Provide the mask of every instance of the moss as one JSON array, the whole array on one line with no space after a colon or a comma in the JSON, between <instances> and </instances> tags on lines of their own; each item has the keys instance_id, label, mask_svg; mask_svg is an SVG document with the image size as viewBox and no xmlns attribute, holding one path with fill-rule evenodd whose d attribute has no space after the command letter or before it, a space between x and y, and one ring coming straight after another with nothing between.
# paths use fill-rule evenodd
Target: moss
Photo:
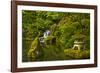
<instances>
[{"instance_id":1,"label":"moss","mask_svg":"<svg viewBox=\"0 0 100 73\"><path fill-rule=\"evenodd\" d=\"M37 36L33 41L31 45L31 47L32 49L38 46L39 42L39 40Z\"/></svg>"},{"instance_id":2,"label":"moss","mask_svg":"<svg viewBox=\"0 0 100 73\"><path fill-rule=\"evenodd\" d=\"M31 47L28 52L27 57L28 55L28 60L30 61L34 61L36 57L35 49L36 50L38 48L39 44L39 40L37 36L33 41L31 45Z\"/></svg>"},{"instance_id":3,"label":"moss","mask_svg":"<svg viewBox=\"0 0 100 73\"><path fill-rule=\"evenodd\" d=\"M48 36L45 40L45 44L49 45L52 44L52 45L56 44L56 37L54 36Z\"/></svg>"},{"instance_id":4,"label":"moss","mask_svg":"<svg viewBox=\"0 0 100 73\"><path fill-rule=\"evenodd\" d=\"M64 51L66 55L66 57L70 57L70 59L89 59L90 57L90 51L88 50L77 50L71 49L68 49L64 50Z\"/></svg>"}]
</instances>

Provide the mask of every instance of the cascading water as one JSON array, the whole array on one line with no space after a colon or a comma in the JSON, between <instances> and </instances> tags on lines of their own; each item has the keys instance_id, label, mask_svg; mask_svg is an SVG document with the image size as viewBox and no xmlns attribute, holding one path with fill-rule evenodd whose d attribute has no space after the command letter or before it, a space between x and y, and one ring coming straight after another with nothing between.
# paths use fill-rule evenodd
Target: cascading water
<instances>
[{"instance_id":1,"label":"cascading water","mask_svg":"<svg viewBox=\"0 0 100 73\"><path fill-rule=\"evenodd\" d=\"M40 43L44 43L44 39L48 37L50 34L50 30L46 30L43 34L43 37L39 37L39 39Z\"/></svg>"}]
</instances>

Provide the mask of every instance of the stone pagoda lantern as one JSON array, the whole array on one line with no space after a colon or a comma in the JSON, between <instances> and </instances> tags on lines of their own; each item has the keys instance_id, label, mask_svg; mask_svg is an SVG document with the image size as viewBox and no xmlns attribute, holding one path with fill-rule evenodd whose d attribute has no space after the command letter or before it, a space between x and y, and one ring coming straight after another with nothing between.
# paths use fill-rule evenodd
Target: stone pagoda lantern
<instances>
[{"instance_id":1,"label":"stone pagoda lantern","mask_svg":"<svg viewBox=\"0 0 100 73\"><path fill-rule=\"evenodd\" d=\"M72 49L77 50L81 50L85 49L85 43L80 41L74 41L74 45Z\"/></svg>"}]
</instances>

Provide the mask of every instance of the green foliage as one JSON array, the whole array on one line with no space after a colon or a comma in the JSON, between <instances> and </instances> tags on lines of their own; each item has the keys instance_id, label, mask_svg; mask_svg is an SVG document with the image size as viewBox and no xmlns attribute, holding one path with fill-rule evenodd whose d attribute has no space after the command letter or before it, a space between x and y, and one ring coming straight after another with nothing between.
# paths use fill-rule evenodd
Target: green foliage
<instances>
[{"instance_id":1,"label":"green foliage","mask_svg":"<svg viewBox=\"0 0 100 73\"><path fill-rule=\"evenodd\" d=\"M80 59L89 58L90 40L90 14L86 13L79 13L59 12L41 11L37 11L23 10L22 13L22 37L23 47L22 45L23 51L22 49L23 55L23 62L32 61L38 61L59 60L70 59L71 56L71 59ZM75 40L83 41L85 42L85 46L87 50L81 51L68 49L69 48L72 48ZM46 38L44 39L45 41L46 42L41 44L39 41L39 37L43 37L43 33L47 30L50 30L50 35ZM66 53L67 51L67 58L65 57ZM67 49L66 52L63 51L66 49ZM35 52L39 52L38 54ZM27 56L28 54L28 58ZM82 54L79 54L80 53Z\"/></svg>"},{"instance_id":2,"label":"green foliage","mask_svg":"<svg viewBox=\"0 0 100 73\"><path fill-rule=\"evenodd\" d=\"M45 54L42 56L42 60L44 61L48 61L59 60L64 60L65 59L65 55L62 49L58 47L57 47L54 45L44 45L46 46L42 46L42 50L44 51L41 51Z\"/></svg>"}]
</instances>

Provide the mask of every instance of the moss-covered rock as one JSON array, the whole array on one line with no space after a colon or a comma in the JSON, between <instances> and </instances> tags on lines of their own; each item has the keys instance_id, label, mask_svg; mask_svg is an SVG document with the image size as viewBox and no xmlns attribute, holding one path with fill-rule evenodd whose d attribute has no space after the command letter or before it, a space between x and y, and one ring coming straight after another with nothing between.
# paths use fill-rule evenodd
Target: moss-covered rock
<instances>
[{"instance_id":1,"label":"moss-covered rock","mask_svg":"<svg viewBox=\"0 0 100 73\"><path fill-rule=\"evenodd\" d=\"M39 45L39 40L37 36L33 41L31 45L31 47L28 52L27 57L28 55L28 60L30 61L34 61L36 58L36 54L35 50L37 49Z\"/></svg>"},{"instance_id":2,"label":"moss-covered rock","mask_svg":"<svg viewBox=\"0 0 100 73\"><path fill-rule=\"evenodd\" d=\"M45 44L49 45L52 44L50 45L55 45L56 43L56 37L54 36L48 36L48 37L43 40L45 40Z\"/></svg>"},{"instance_id":3,"label":"moss-covered rock","mask_svg":"<svg viewBox=\"0 0 100 73\"><path fill-rule=\"evenodd\" d=\"M64 50L65 53L66 54L66 57L70 57L68 59L89 59L90 58L90 51L89 50L74 50L74 49L66 49L66 50ZM67 59L67 58L66 59Z\"/></svg>"}]
</instances>

